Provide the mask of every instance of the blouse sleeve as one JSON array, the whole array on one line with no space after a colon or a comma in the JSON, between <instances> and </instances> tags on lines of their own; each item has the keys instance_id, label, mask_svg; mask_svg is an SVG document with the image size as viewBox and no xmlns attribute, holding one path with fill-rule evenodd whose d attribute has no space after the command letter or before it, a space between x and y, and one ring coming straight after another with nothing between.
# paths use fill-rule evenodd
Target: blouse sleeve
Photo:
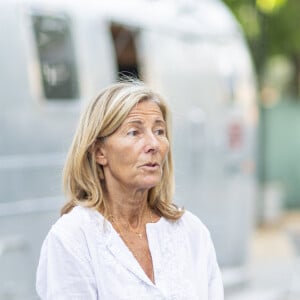
<instances>
[{"instance_id":1,"label":"blouse sleeve","mask_svg":"<svg viewBox=\"0 0 300 300\"><path fill-rule=\"evenodd\" d=\"M211 300L223 300L224 298L224 292L222 279L220 270L218 265L214 246L209 234L208 255L208 265L207 263L208 269L208 299Z\"/></svg>"},{"instance_id":2,"label":"blouse sleeve","mask_svg":"<svg viewBox=\"0 0 300 300\"><path fill-rule=\"evenodd\" d=\"M38 294L42 300L60 300L69 299L76 300L97 299L96 284L92 268L86 254L87 250L85 244L81 243L65 234L58 234L54 231L50 231L43 244L41 252L40 259L37 271L36 289Z\"/></svg>"},{"instance_id":3,"label":"blouse sleeve","mask_svg":"<svg viewBox=\"0 0 300 300\"><path fill-rule=\"evenodd\" d=\"M190 244L192 248L192 256L195 262L198 267L197 272L206 271L204 276L205 276L207 283L207 292L208 296L204 299L211 300L224 300L224 295L223 284L220 270L218 264L215 250L211 236L209 231L199 218L188 211L187 210L183 216L183 221L186 222L187 226L188 235L191 242Z\"/></svg>"}]
</instances>

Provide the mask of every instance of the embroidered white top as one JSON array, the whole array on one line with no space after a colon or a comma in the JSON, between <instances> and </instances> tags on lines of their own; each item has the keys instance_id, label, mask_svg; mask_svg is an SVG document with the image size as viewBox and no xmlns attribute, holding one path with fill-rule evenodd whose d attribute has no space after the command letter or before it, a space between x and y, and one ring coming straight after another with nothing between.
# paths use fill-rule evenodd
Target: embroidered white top
<instances>
[{"instance_id":1,"label":"embroidered white top","mask_svg":"<svg viewBox=\"0 0 300 300\"><path fill-rule=\"evenodd\" d=\"M208 231L201 221L194 215L187 211L178 221L170 221L164 218L155 223L146 224L147 235L153 262L155 284L153 284L110 223L99 213L95 210L77 206L69 213L61 217L52 227L43 244L37 271L36 289L41 299L54 300L70 299L75 300L191 300L223 300L223 286L214 248Z\"/></svg>"}]
</instances>

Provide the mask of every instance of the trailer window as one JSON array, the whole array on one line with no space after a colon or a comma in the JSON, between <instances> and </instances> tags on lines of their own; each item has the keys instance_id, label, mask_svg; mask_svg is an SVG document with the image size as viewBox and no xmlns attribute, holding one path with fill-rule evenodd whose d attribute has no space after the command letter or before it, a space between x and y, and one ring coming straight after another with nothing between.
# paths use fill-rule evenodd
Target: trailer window
<instances>
[{"instance_id":1,"label":"trailer window","mask_svg":"<svg viewBox=\"0 0 300 300\"><path fill-rule=\"evenodd\" d=\"M33 29L40 66L41 82L43 89L45 98L49 100L69 100L78 98L78 84L75 59L74 46L73 48L70 26L70 19L65 15L35 15L32 16Z\"/></svg>"},{"instance_id":2,"label":"trailer window","mask_svg":"<svg viewBox=\"0 0 300 300\"><path fill-rule=\"evenodd\" d=\"M139 70L135 40L136 38L137 32L118 24L112 23L110 29L114 45L116 61L117 61L118 73L118 77L120 78L124 76L130 77L139 78Z\"/></svg>"}]
</instances>

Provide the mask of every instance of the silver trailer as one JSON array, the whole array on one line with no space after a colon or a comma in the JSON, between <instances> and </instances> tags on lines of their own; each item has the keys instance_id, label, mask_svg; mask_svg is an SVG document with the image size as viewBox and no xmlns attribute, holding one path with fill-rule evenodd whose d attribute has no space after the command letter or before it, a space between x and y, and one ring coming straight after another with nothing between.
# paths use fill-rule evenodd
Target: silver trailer
<instances>
[{"instance_id":1,"label":"silver trailer","mask_svg":"<svg viewBox=\"0 0 300 300\"><path fill-rule=\"evenodd\" d=\"M34 284L36 268L41 244L51 226L59 216L59 210L64 202L61 189L61 173L66 152L71 141L82 106L102 88L118 78L118 72L134 73L166 97L173 112L173 129L176 179L176 202L198 215L207 225L211 231L224 277L225 287L245 279L248 243L254 220L254 207L257 197L257 189L255 172L257 111L255 89L255 78L249 52L239 27L227 8L218 0L180 1L121 0L77 1L50 1L1 0L0 5L1 23L0 88L2 96L0 104L0 299L11 300L36 299Z\"/></svg>"}]
</instances>

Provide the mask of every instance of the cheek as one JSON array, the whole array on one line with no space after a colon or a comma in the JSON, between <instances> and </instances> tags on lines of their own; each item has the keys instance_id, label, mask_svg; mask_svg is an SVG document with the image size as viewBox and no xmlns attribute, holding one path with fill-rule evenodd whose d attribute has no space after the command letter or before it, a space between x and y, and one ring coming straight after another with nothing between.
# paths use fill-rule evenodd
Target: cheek
<instances>
[{"instance_id":1,"label":"cheek","mask_svg":"<svg viewBox=\"0 0 300 300\"><path fill-rule=\"evenodd\" d=\"M113 156L114 158L114 163L118 165L119 165L120 168L134 164L137 159L137 154L132 147L124 147L124 148L118 151L115 151Z\"/></svg>"},{"instance_id":2,"label":"cheek","mask_svg":"<svg viewBox=\"0 0 300 300\"><path fill-rule=\"evenodd\" d=\"M169 150L169 143L167 139L162 145L161 150L162 148L162 154L164 157L168 154Z\"/></svg>"}]
</instances>

